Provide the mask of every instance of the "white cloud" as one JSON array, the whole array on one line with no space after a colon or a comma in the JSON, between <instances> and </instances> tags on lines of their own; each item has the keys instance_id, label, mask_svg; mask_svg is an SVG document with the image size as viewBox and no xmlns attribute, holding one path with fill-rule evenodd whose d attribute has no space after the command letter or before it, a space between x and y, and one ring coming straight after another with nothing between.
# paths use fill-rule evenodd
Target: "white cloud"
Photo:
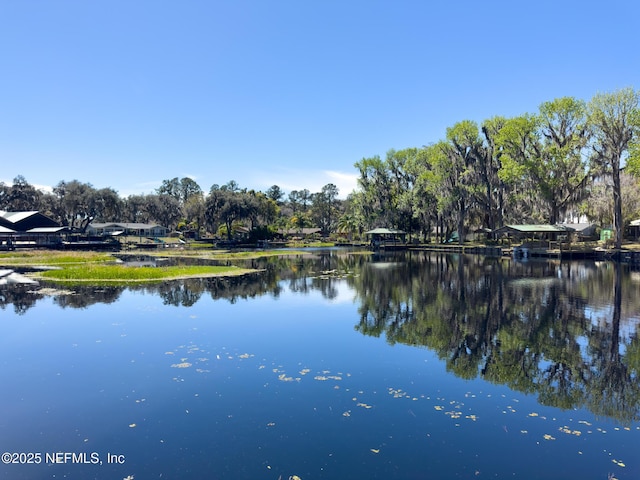
<instances>
[{"instance_id":1,"label":"white cloud","mask_svg":"<svg viewBox=\"0 0 640 480\"><path fill-rule=\"evenodd\" d=\"M29 185L33 186L36 190L38 190L44 193L52 193L53 191L53 187L49 185L31 184ZM13 180L6 180L0 179L0 183L3 183L8 186L12 186L13 184Z\"/></svg>"},{"instance_id":2,"label":"white cloud","mask_svg":"<svg viewBox=\"0 0 640 480\"><path fill-rule=\"evenodd\" d=\"M53 187L48 185L42 185L34 184L33 186L38 190L45 193L52 193L53 191Z\"/></svg>"},{"instance_id":3,"label":"white cloud","mask_svg":"<svg viewBox=\"0 0 640 480\"><path fill-rule=\"evenodd\" d=\"M357 183L359 176L356 174L348 174L343 172L333 171L324 171L324 174L333 181L326 183L331 183L335 184L338 188L340 193L340 197L344 198L358 188L358 183Z\"/></svg>"}]
</instances>

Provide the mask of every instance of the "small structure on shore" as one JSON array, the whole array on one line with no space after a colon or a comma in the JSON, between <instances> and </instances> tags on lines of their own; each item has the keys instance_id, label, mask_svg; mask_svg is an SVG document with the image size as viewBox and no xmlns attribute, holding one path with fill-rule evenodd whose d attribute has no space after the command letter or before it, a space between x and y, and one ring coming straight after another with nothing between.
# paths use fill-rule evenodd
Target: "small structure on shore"
<instances>
[{"instance_id":1,"label":"small structure on shore","mask_svg":"<svg viewBox=\"0 0 640 480\"><path fill-rule=\"evenodd\" d=\"M574 240L597 240L597 231L598 229L596 223L563 223L558 226L569 228L573 234Z\"/></svg>"},{"instance_id":2,"label":"small structure on shore","mask_svg":"<svg viewBox=\"0 0 640 480\"><path fill-rule=\"evenodd\" d=\"M514 238L521 242L521 245L515 248L513 252L514 256L525 258L536 254L536 252L543 250L547 251L553 248L553 243L558 241L559 237L563 235L567 236L576 230L565 225L535 224L524 224L522 225L506 225L494 231L494 233L497 237L506 236L510 239Z\"/></svg>"},{"instance_id":3,"label":"small structure on shore","mask_svg":"<svg viewBox=\"0 0 640 480\"><path fill-rule=\"evenodd\" d=\"M277 234L284 238L291 238L306 239L322 235L321 234L321 229L316 227L312 228L305 227L303 228L297 228L279 229Z\"/></svg>"},{"instance_id":4,"label":"small structure on shore","mask_svg":"<svg viewBox=\"0 0 640 480\"><path fill-rule=\"evenodd\" d=\"M110 236L125 235L156 238L166 236L170 232L168 228L154 223L116 222L103 223L93 222L87 226L86 232L88 235L101 236Z\"/></svg>"},{"instance_id":5,"label":"small structure on shore","mask_svg":"<svg viewBox=\"0 0 640 480\"><path fill-rule=\"evenodd\" d=\"M16 233L16 231L10 228L0 225L0 250L11 250L15 249L14 241L14 237Z\"/></svg>"},{"instance_id":6,"label":"small structure on shore","mask_svg":"<svg viewBox=\"0 0 640 480\"><path fill-rule=\"evenodd\" d=\"M574 231L574 229L566 225L534 224L524 224L520 225L506 225L494 231L495 236L503 236L514 237L520 240L547 241L556 241L559 235L565 235Z\"/></svg>"},{"instance_id":7,"label":"small structure on shore","mask_svg":"<svg viewBox=\"0 0 640 480\"><path fill-rule=\"evenodd\" d=\"M370 242L373 249L401 249L406 248L406 232L401 230L385 228L378 228L365 232L366 235L371 237Z\"/></svg>"},{"instance_id":8,"label":"small structure on shore","mask_svg":"<svg viewBox=\"0 0 640 480\"><path fill-rule=\"evenodd\" d=\"M628 228L628 236L637 241L640 237L640 219L636 219L636 220L631 221Z\"/></svg>"},{"instance_id":9,"label":"small structure on shore","mask_svg":"<svg viewBox=\"0 0 640 480\"><path fill-rule=\"evenodd\" d=\"M56 246L61 243L61 233L67 228L59 225L56 221L37 211L20 211L16 212L0 211L0 242L4 248L12 249L16 247L47 247Z\"/></svg>"}]
</instances>

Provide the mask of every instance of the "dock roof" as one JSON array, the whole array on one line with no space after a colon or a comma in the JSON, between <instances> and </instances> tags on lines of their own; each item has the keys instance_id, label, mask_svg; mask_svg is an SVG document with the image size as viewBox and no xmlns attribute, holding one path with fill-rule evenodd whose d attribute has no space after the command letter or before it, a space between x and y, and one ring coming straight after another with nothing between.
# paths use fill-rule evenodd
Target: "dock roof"
<instances>
[{"instance_id":1,"label":"dock roof","mask_svg":"<svg viewBox=\"0 0 640 480\"><path fill-rule=\"evenodd\" d=\"M525 233L565 233L574 231L573 228L562 225L538 224L524 224L520 225L506 225L496 230L495 233L504 233L508 232Z\"/></svg>"},{"instance_id":2,"label":"dock roof","mask_svg":"<svg viewBox=\"0 0 640 480\"><path fill-rule=\"evenodd\" d=\"M366 235L402 235L407 233L401 230L385 228L377 228L372 230L365 232Z\"/></svg>"}]
</instances>

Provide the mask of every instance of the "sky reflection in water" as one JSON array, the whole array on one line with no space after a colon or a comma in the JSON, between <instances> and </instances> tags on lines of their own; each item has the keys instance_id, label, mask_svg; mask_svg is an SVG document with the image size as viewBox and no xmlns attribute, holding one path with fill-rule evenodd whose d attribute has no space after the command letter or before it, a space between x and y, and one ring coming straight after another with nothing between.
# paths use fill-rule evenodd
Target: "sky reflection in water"
<instances>
[{"instance_id":1,"label":"sky reflection in water","mask_svg":"<svg viewBox=\"0 0 640 480\"><path fill-rule=\"evenodd\" d=\"M372 258L338 256L334 253L277 262L260 278L244 281L194 281L161 288L102 289L103 303L77 298L41 297L18 314L9 304L2 312L2 417L0 424L3 452L97 452L103 464L0 465L7 478L182 478L326 478L608 478L636 478L640 475L638 405L637 325L634 272L589 264L503 265L495 260L424 255L409 259ZM615 315L615 282L621 290L617 343L610 340ZM593 388L607 390L595 371L608 372L612 397L595 398ZM107 453L124 455L125 464L106 464ZM618 415L609 400L617 395L625 412Z\"/></svg>"}]
</instances>

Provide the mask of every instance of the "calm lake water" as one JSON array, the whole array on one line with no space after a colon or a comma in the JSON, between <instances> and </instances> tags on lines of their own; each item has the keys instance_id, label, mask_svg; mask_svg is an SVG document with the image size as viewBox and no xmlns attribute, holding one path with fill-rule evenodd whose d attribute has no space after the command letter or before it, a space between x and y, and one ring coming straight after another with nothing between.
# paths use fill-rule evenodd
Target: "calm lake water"
<instances>
[{"instance_id":1,"label":"calm lake water","mask_svg":"<svg viewBox=\"0 0 640 480\"><path fill-rule=\"evenodd\" d=\"M418 252L371 256L335 249L294 257L247 262L265 271L245 278L192 280L129 288L78 288L56 292L51 285L0 285L0 382L0 449L3 453L0 477L14 479L289 479L436 479L463 478L575 479L640 479L640 271L613 263L520 261Z\"/></svg>"}]
</instances>

